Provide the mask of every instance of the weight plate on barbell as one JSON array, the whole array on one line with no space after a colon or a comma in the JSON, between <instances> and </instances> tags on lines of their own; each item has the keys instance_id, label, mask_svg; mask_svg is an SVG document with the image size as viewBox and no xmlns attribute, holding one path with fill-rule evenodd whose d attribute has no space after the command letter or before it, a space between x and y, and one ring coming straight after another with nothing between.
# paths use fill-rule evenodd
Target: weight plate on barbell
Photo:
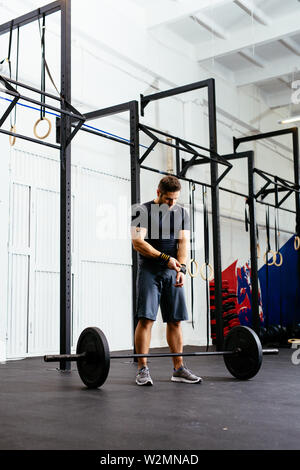
<instances>
[{"instance_id":1,"label":"weight plate on barbell","mask_svg":"<svg viewBox=\"0 0 300 470\"><path fill-rule=\"evenodd\" d=\"M79 354L86 353L87 356L77 362L77 366L79 375L84 384L89 388L98 388L106 381L110 367L110 354L107 340L103 332L98 327L89 327L82 331L77 343L76 353Z\"/></svg>"},{"instance_id":2,"label":"weight plate on barbell","mask_svg":"<svg viewBox=\"0 0 300 470\"><path fill-rule=\"evenodd\" d=\"M256 333L248 327L244 326L236 326L228 333L224 341L225 351L234 351L239 348L240 353L236 355L224 355L224 361L227 368L233 376L241 380L247 380L255 376L258 372L262 363L262 347L259 339Z\"/></svg>"}]
</instances>

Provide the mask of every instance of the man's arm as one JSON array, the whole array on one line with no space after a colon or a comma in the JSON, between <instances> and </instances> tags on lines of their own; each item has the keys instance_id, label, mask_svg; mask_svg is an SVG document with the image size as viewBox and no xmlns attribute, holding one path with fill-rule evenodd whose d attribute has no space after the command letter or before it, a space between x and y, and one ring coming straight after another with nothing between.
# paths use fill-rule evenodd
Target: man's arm
<instances>
[{"instance_id":1,"label":"man's arm","mask_svg":"<svg viewBox=\"0 0 300 470\"><path fill-rule=\"evenodd\" d=\"M180 230L179 233L178 239L177 258L181 265L182 264L186 264L188 253L189 244L190 238L190 231L188 230Z\"/></svg>"},{"instance_id":2,"label":"man's arm","mask_svg":"<svg viewBox=\"0 0 300 470\"><path fill-rule=\"evenodd\" d=\"M131 234L132 242L134 249L140 253L144 256L150 258L159 258L160 254L160 252L154 248L154 247L144 240L145 237L147 232L147 229L143 227L138 227L132 226L131 229Z\"/></svg>"},{"instance_id":3,"label":"man's arm","mask_svg":"<svg viewBox=\"0 0 300 470\"><path fill-rule=\"evenodd\" d=\"M158 261L160 257L161 252L155 249L154 247L144 240L147 232L147 228L132 226L131 229L131 233L132 241L134 249L146 257L155 259ZM178 260L174 258L170 257L168 261L167 266L169 269L173 269L179 272L180 268L180 264Z\"/></svg>"}]
</instances>

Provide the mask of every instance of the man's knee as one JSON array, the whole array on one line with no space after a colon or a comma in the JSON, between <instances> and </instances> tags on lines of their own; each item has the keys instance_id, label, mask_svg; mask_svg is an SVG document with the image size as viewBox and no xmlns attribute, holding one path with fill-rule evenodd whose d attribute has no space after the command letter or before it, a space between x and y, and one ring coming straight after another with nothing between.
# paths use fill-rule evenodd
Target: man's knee
<instances>
[{"instance_id":1,"label":"man's knee","mask_svg":"<svg viewBox=\"0 0 300 470\"><path fill-rule=\"evenodd\" d=\"M144 317L141 318L139 318L139 323L140 327L145 328L143 329L147 329L152 328L152 326L154 322L155 321Z\"/></svg>"},{"instance_id":2,"label":"man's knee","mask_svg":"<svg viewBox=\"0 0 300 470\"><path fill-rule=\"evenodd\" d=\"M181 325L181 321L175 321L173 322L168 322L167 324L170 329L179 329Z\"/></svg>"}]
</instances>

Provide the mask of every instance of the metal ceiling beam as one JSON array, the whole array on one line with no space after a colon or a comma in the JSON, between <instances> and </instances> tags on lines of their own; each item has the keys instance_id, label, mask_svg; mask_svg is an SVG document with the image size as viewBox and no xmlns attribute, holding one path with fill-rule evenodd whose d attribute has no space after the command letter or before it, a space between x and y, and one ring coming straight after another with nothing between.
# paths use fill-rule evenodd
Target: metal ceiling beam
<instances>
[{"instance_id":1,"label":"metal ceiling beam","mask_svg":"<svg viewBox=\"0 0 300 470\"><path fill-rule=\"evenodd\" d=\"M300 29L300 11L292 14L283 16L279 19L268 26L264 26L260 24L255 25L255 36L252 25L229 35L226 41L219 39L215 39L213 47L213 52L211 47L208 47L208 41L203 42L195 47L195 52L196 60L201 61L207 60L213 57L216 59L231 54L240 52L242 50L256 46L256 48L261 45L281 40L295 34L299 33Z\"/></svg>"},{"instance_id":2,"label":"metal ceiling beam","mask_svg":"<svg viewBox=\"0 0 300 470\"><path fill-rule=\"evenodd\" d=\"M184 2L176 3L171 1L167 2L162 2L157 6L151 2L149 2L149 8L147 11L147 20L148 28L152 28L176 22L193 15L207 8L212 9L220 5L228 4L233 2L233 0L185 0Z\"/></svg>"},{"instance_id":3,"label":"metal ceiling beam","mask_svg":"<svg viewBox=\"0 0 300 470\"><path fill-rule=\"evenodd\" d=\"M252 0L234 0L234 3L246 12L249 16L253 16L254 19L258 22L263 25L268 25L271 23L271 19L259 8L255 6Z\"/></svg>"},{"instance_id":4,"label":"metal ceiling beam","mask_svg":"<svg viewBox=\"0 0 300 470\"><path fill-rule=\"evenodd\" d=\"M209 18L205 15L201 13L197 13L194 15L190 16L190 18L215 36L219 37L221 39L226 39L228 36L223 28L214 21Z\"/></svg>"}]
</instances>

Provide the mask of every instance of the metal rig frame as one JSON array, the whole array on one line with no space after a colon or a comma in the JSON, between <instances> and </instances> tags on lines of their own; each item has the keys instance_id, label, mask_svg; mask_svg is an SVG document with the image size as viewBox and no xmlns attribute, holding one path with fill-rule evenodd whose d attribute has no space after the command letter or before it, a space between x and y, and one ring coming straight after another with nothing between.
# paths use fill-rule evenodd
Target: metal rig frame
<instances>
[{"instance_id":1,"label":"metal rig frame","mask_svg":"<svg viewBox=\"0 0 300 470\"><path fill-rule=\"evenodd\" d=\"M165 174L170 173L161 172L152 168L142 165L143 162L157 143L165 144L176 149L176 176L180 179L188 181L192 181L197 184L205 185L205 183L185 178L186 173L188 169L199 162L210 164L210 171L211 181L209 186L211 190L212 220L213 254L214 265L216 324L216 344L217 350L222 350L224 341L222 309L222 278L221 255L220 217L219 204L219 183L233 166L217 153L217 133L216 110L215 81L212 77L208 79L146 96L141 95L141 115L144 116L145 107L151 102L199 89L207 89L208 97L208 106L209 138L210 144L208 148L190 142L180 138L139 123L139 129L151 138L153 141L149 148L140 159L137 154L139 170L138 175L141 168ZM188 153L193 155L189 161L180 162L180 152ZM170 142L160 139L155 134L162 135L171 139L175 140L175 145ZM220 176L218 174L218 163L227 167ZM133 271L135 280L137 268L136 259L134 259ZM209 152L209 156L204 155L199 153L198 149ZM132 180L133 189L140 182Z\"/></svg>"},{"instance_id":2,"label":"metal rig frame","mask_svg":"<svg viewBox=\"0 0 300 470\"><path fill-rule=\"evenodd\" d=\"M61 189L60 222L60 354L70 354L71 350L71 145L71 141L79 129L92 134L130 146L131 170L131 204L140 203L140 170L145 169L167 175L170 174L142 164L158 142L176 148L176 176L181 179L210 187L211 191L214 265L216 301L216 350L223 350L222 287L221 247L219 200L219 190L249 198L250 216L250 226L253 302L255 312L253 326L257 331L258 321L258 286L256 248L255 200L253 175L254 171L254 152L235 153L238 145L242 142L284 134L291 132L293 136L295 184L299 185L299 159L298 136L296 128L234 140L234 154L221 156L217 151L217 136L215 90L215 82L213 78L146 96L141 95L141 111L142 117L148 103L194 90L207 88L208 96L209 135L210 145L206 148L139 123L139 103L134 100L82 115L69 104L71 100L71 0L59 0L21 16L0 26L0 34L4 34L15 28L20 27L56 12L61 11L61 98L45 93L49 98L59 100L61 105L60 109L45 105L59 112L61 117L57 119L57 145L51 144L0 129L2 133L43 145L52 146L60 151L61 168L60 175ZM130 141L122 140L91 129L82 128L84 121L104 117L129 111ZM248 157L248 170L249 194L245 195L221 186L220 182L232 167L229 159ZM11 85L18 85L41 94L41 91L15 81L1 77L7 93L15 97L0 121L0 127L20 98L31 100L21 95ZM209 184L186 178L186 171L193 166L206 163L210 164L211 183ZM133 267L132 272L132 293L134 314L136 302L137 252L132 250ZM139 134L140 130L152 138L153 142L144 154L140 157ZM300 233L300 206L299 191L296 195L297 232ZM60 360L60 370L70 370L70 361ZM191 160L180 159L180 151L192 155ZM175 144L160 139L157 134L174 139ZM288 185L288 191L294 190L287 181L278 179L278 184ZM218 172L218 164L226 166L225 170L219 177ZM198 149L208 152L209 156L200 154ZM261 204L272 205L258 200ZM34 104L43 105L38 100Z\"/></svg>"},{"instance_id":3,"label":"metal rig frame","mask_svg":"<svg viewBox=\"0 0 300 470\"><path fill-rule=\"evenodd\" d=\"M60 153L60 159L61 163L60 176L61 197L60 208L60 224L61 229L60 240L61 245L60 258L60 351L62 354L71 352L71 144L70 146L72 132L71 127L71 116L68 111L68 105L71 101L71 0L58 0L21 16L6 23L0 26L0 35L38 20L40 18L61 11L61 96L59 99L61 106L59 111L61 115L60 138L60 146L56 146ZM60 370L70 370L70 363L65 361L60 361ZM25 137L17 134L6 132L2 132L15 137L24 139ZM45 95L54 99L58 98L45 93ZM16 94L15 98L24 98ZM35 139L26 138L26 140L35 141ZM16 90L10 90L11 95ZM7 83L5 89L9 89ZM35 104L43 104L36 101ZM42 142L38 141L36 143L42 144ZM23 85L15 82L16 85ZM77 130L81 127L79 124ZM81 121L81 126L84 119Z\"/></svg>"},{"instance_id":4,"label":"metal rig frame","mask_svg":"<svg viewBox=\"0 0 300 470\"><path fill-rule=\"evenodd\" d=\"M300 185L299 162L299 149L298 128L294 127L285 129L238 138L233 137L233 147L234 153L224 157L228 160L240 158L248 158L248 193L247 201L249 206L250 244L251 268L252 300L252 327L258 334L260 329L259 304L258 271L257 258L257 243L256 220L256 203L264 204L269 206L296 214L296 227L295 232L299 236L300 228ZM237 153L236 151L240 144L247 142L270 138L291 133L292 139L294 174L294 182L255 168L254 155L253 151ZM282 207L283 202L293 193L295 194L295 211ZM255 192L255 175L258 175L266 181L264 185L259 190ZM267 195L274 193L274 204L263 202ZM298 255L298 271L300 276L300 258ZM279 192L286 193L279 201ZM261 196L261 200L257 199Z\"/></svg>"}]
</instances>

